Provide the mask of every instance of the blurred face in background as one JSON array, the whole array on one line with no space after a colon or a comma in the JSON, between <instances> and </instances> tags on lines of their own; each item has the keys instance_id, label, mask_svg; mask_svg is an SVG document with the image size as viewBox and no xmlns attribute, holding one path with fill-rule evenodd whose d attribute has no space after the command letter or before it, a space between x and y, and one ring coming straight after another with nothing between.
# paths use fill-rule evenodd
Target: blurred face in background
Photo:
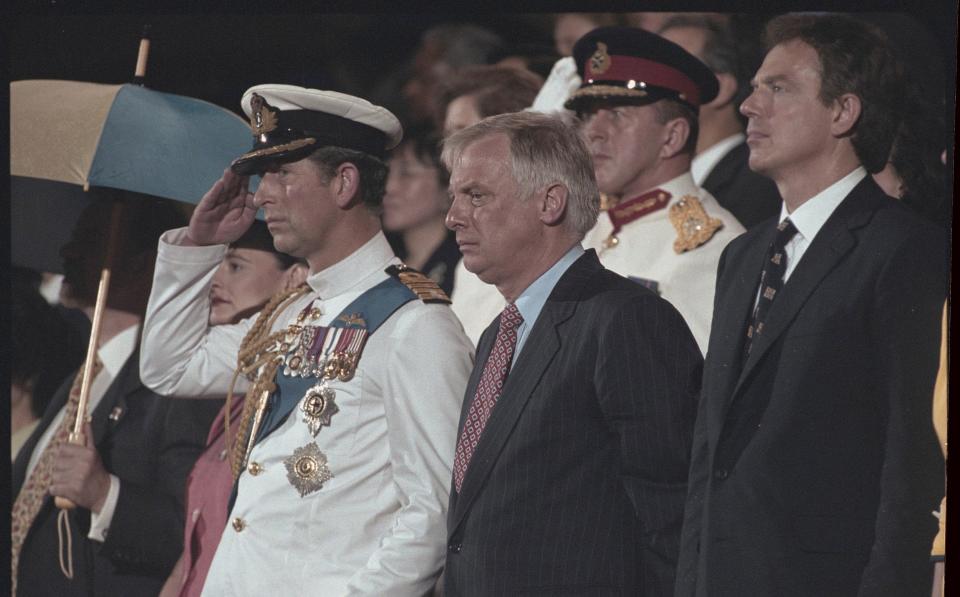
<instances>
[{"instance_id":1,"label":"blurred face in background","mask_svg":"<svg viewBox=\"0 0 960 597\"><path fill-rule=\"evenodd\" d=\"M573 47L578 39L590 31L600 26L585 15L576 13L565 13L560 15L556 19L554 29L554 34L555 48L558 54L563 57L571 56Z\"/></svg>"},{"instance_id":2,"label":"blurred face in background","mask_svg":"<svg viewBox=\"0 0 960 597\"><path fill-rule=\"evenodd\" d=\"M477 123L483 118L477 106L475 97L471 95L463 95L456 98L450 102L447 108L443 129L444 136L448 136L453 133Z\"/></svg>"},{"instance_id":3,"label":"blurred face in background","mask_svg":"<svg viewBox=\"0 0 960 597\"><path fill-rule=\"evenodd\" d=\"M273 295L302 282L306 275L306 266L297 263L285 269L275 254L268 251L246 248L231 247L215 273L210 293L210 310L209 321L210 325L219 325L237 322L256 313Z\"/></svg>"},{"instance_id":4,"label":"blurred face in background","mask_svg":"<svg viewBox=\"0 0 960 597\"><path fill-rule=\"evenodd\" d=\"M387 231L401 232L433 222L442 222L448 203L446 188L441 186L437 167L418 158L412 144L405 144L389 159L389 172L383 204L382 224Z\"/></svg>"}]
</instances>

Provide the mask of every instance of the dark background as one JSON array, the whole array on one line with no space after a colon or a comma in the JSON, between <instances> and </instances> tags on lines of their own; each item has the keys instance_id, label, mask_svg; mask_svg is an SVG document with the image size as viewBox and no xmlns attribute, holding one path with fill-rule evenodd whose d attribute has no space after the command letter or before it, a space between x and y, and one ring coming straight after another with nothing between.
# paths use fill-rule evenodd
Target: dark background
<instances>
[{"instance_id":1,"label":"dark background","mask_svg":"<svg viewBox=\"0 0 960 597\"><path fill-rule=\"evenodd\" d=\"M402 12L395 8L383 11L362 3L318 3L311 7L281 5L286 12L270 13L275 3L237 3L224 10L202 13L186 5L177 13L120 4L121 13L90 9L88 3L51 0L23 4L5 19L8 75L11 80L45 78L117 83L132 81L140 35L145 25L150 25L151 49L145 85L156 90L202 98L240 113L238 102L245 88L262 83L286 83L344 91L387 103L396 98L383 97L392 80L400 80L424 30L440 23L472 23L490 28L512 44L525 43L552 49L552 10L635 10L678 9L676 3L634 2L613 5L558 2L533 4L530 13L504 12L489 8L476 12L424 5ZM803 9L906 11L913 18L879 17L926 74L929 83L947 91L952 101L955 86L957 5L953 0L888 1L870 0L863 2L831 2L829 6L818 6L816 2L770 3L740 1L700 2L693 8L701 10L748 11L760 18L779 12ZM517 2L512 6L527 9L531 4Z\"/></svg>"}]
</instances>

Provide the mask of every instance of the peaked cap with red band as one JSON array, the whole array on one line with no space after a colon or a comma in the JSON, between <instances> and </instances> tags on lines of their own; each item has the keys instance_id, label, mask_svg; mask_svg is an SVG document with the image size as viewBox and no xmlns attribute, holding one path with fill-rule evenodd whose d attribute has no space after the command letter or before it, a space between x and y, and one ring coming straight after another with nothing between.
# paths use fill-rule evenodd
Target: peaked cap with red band
<instances>
[{"instance_id":1,"label":"peaked cap with red band","mask_svg":"<svg viewBox=\"0 0 960 597\"><path fill-rule=\"evenodd\" d=\"M641 29L624 27L601 27L588 32L575 43L573 54L582 83L565 104L565 108L579 111L597 100L620 105L646 105L662 99L672 99L686 104L696 110L701 105L714 99L718 92L718 80L705 64L676 44L657 35Z\"/></svg>"}]
</instances>

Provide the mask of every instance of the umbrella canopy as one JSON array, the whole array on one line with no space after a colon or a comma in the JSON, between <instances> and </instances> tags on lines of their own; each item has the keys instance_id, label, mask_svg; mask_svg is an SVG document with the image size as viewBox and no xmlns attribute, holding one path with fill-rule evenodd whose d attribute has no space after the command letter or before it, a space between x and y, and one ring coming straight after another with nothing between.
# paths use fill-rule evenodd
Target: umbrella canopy
<instances>
[{"instance_id":1,"label":"umbrella canopy","mask_svg":"<svg viewBox=\"0 0 960 597\"><path fill-rule=\"evenodd\" d=\"M250 149L251 131L240 117L216 105L192 98L159 92L130 84L112 85L56 80L27 80L10 83L11 175L64 182L83 186L104 186L196 203L220 176L231 160Z\"/></svg>"},{"instance_id":2,"label":"umbrella canopy","mask_svg":"<svg viewBox=\"0 0 960 597\"><path fill-rule=\"evenodd\" d=\"M234 158L251 148L251 132L245 121L230 111L202 100L155 91L131 84L113 85L57 80L26 80L11 82L10 113L12 263L44 271L61 272L59 248L68 239L79 214L88 202L84 190L92 186L114 188L196 204Z\"/></svg>"}]
</instances>

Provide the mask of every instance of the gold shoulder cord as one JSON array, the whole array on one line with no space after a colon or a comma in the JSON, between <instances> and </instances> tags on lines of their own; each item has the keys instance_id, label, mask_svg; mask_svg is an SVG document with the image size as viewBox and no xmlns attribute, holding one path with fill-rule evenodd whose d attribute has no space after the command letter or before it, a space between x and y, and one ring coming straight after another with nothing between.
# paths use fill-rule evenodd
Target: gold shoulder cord
<instances>
[{"instance_id":1,"label":"gold shoulder cord","mask_svg":"<svg viewBox=\"0 0 960 597\"><path fill-rule=\"evenodd\" d=\"M229 453L231 470L235 482L238 478L245 464L248 451L245 439L250 430L252 420L261 413L265 402L258 399L265 391L267 396L275 390L274 377L281 360L277 358L281 353L271 349L286 333L286 327L273 333L269 332L278 317L285 311L287 307L308 292L309 286L303 284L297 288L279 293L273 297L261 311L259 316L242 341L238 354L238 364L231 381L227 397L225 423L225 440L230 449ZM245 394L242 412L236 434L231 440L229 414L232 410L233 391L236 381L241 374L253 382ZM254 378L255 371L262 367L260 373Z\"/></svg>"}]
</instances>

